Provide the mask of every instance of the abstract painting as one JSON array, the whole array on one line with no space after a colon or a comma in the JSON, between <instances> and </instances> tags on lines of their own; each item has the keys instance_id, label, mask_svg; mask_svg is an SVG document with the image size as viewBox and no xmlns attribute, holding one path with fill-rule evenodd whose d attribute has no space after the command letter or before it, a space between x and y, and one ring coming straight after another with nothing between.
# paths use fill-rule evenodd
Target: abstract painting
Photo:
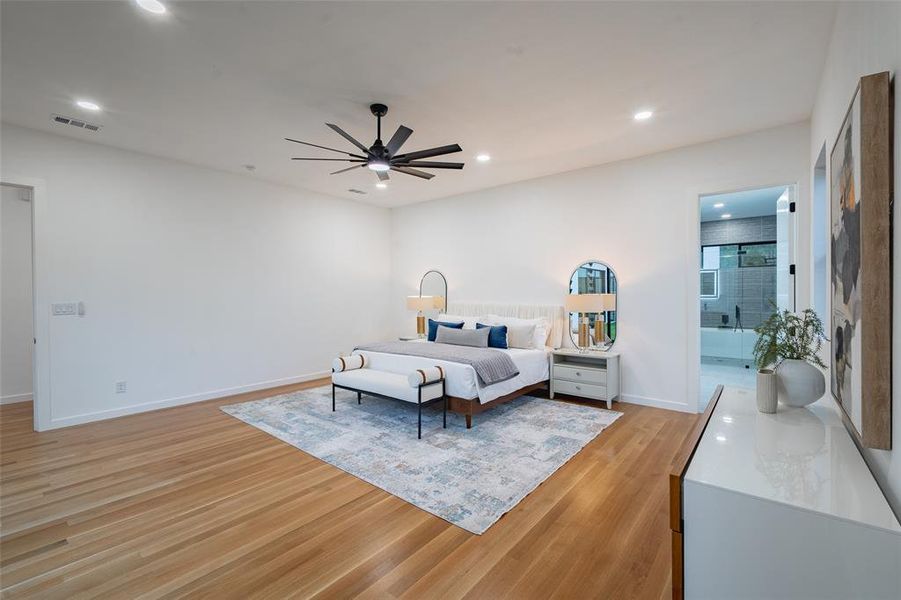
<instances>
[{"instance_id":1,"label":"abstract painting","mask_svg":"<svg viewBox=\"0 0 901 600\"><path fill-rule=\"evenodd\" d=\"M831 390L857 438L867 447L890 448L891 440L891 274L890 270L891 222L891 90L888 72L862 78L839 130L831 155L831 311L830 324L831 346Z\"/></svg>"}]
</instances>

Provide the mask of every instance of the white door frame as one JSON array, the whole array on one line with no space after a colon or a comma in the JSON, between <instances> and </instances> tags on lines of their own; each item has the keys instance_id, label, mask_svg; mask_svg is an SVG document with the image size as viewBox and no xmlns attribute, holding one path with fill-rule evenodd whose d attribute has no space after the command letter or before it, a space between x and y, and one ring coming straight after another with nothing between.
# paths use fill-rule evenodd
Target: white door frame
<instances>
[{"instance_id":1,"label":"white door frame","mask_svg":"<svg viewBox=\"0 0 901 600\"><path fill-rule=\"evenodd\" d=\"M47 205L47 188L44 180L2 170L0 174L0 183L21 188L30 188L32 192L31 204L32 208L32 269L34 345L32 355L32 370L33 426L36 431L50 430L51 410L49 312L49 303L47 286L44 276L48 260L46 223Z\"/></svg>"},{"instance_id":2,"label":"white door frame","mask_svg":"<svg viewBox=\"0 0 901 600\"><path fill-rule=\"evenodd\" d=\"M691 203L691 208L685 212L690 222L685 225L690 233L685 258L687 282L685 303L686 317L686 350L689 356L687 364L686 401L689 407L695 406L696 412L703 412L708 399L699 399L700 377L700 313L699 309L700 271L700 198L704 196L745 191L769 187L795 185L795 200L797 204L797 210L793 225L795 242L793 246L795 257L796 270L795 277L798 282L807 280L799 277L807 267L796 260L800 254L798 233L801 212L809 203L809 194L807 194L807 181L797 181L797 174L787 176L783 173L760 173L754 177L749 176L731 180L713 180L686 190L686 196ZM797 305L801 308L801 302L796 298Z\"/></svg>"}]
</instances>

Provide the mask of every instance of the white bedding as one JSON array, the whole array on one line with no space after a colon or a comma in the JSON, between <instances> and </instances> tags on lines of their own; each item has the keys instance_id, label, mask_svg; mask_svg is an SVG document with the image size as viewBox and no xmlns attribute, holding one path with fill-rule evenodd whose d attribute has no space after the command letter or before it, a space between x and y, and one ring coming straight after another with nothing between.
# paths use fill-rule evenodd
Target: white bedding
<instances>
[{"instance_id":1,"label":"white bedding","mask_svg":"<svg viewBox=\"0 0 901 600\"><path fill-rule=\"evenodd\" d=\"M478 383L478 378L473 367L468 365L422 357L365 351L354 351L359 354L365 354L368 360L368 368L406 375L417 369L437 365L442 366L446 372L446 392L450 396L466 399L478 398L480 403L484 404L529 385L549 379L548 355L550 348L542 349L509 349L497 350L509 355L519 370L519 375L511 379L485 387Z\"/></svg>"}]
</instances>

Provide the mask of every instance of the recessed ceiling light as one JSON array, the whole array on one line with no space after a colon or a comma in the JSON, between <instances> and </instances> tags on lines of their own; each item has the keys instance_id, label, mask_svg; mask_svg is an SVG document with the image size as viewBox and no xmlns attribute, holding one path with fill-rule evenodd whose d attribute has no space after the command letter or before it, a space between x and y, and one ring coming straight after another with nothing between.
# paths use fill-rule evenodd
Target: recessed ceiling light
<instances>
[{"instance_id":1,"label":"recessed ceiling light","mask_svg":"<svg viewBox=\"0 0 901 600\"><path fill-rule=\"evenodd\" d=\"M722 220L723 219L726 219L731 218L732 215L729 213L725 213L721 215Z\"/></svg>"},{"instance_id":2,"label":"recessed ceiling light","mask_svg":"<svg viewBox=\"0 0 901 600\"><path fill-rule=\"evenodd\" d=\"M167 10L164 4L163 4L158 0L135 0L138 6L146 11L150 12L154 14L165 14Z\"/></svg>"},{"instance_id":3,"label":"recessed ceiling light","mask_svg":"<svg viewBox=\"0 0 901 600\"><path fill-rule=\"evenodd\" d=\"M375 188L376 187L380 189L384 189L388 187L386 183L382 182L379 182L375 184Z\"/></svg>"},{"instance_id":4,"label":"recessed ceiling light","mask_svg":"<svg viewBox=\"0 0 901 600\"><path fill-rule=\"evenodd\" d=\"M95 111L100 111L101 107L97 104L93 102L86 100L77 100L76 102L77 106L86 110Z\"/></svg>"},{"instance_id":5,"label":"recessed ceiling light","mask_svg":"<svg viewBox=\"0 0 901 600\"><path fill-rule=\"evenodd\" d=\"M487 162L491 160L491 156L483 153L476 156L476 160L480 162Z\"/></svg>"},{"instance_id":6,"label":"recessed ceiling light","mask_svg":"<svg viewBox=\"0 0 901 600\"><path fill-rule=\"evenodd\" d=\"M641 121L649 119L653 116L653 111L647 110L639 111L633 115L634 120Z\"/></svg>"},{"instance_id":7,"label":"recessed ceiling light","mask_svg":"<svg viewBox=\"0 0 901 600\"><path fill-rule=\"evenodd\" d=\"M722 202L718 202L713 205L713 208L722 208L724 207L724 203Z\"/></svg>"}]
</instances>

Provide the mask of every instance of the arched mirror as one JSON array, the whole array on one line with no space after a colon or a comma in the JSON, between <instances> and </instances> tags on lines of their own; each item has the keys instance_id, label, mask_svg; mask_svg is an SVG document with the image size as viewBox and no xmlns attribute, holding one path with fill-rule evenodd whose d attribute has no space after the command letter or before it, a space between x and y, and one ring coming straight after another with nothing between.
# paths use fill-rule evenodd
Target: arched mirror
<instances>
[{"instance_id":1,"label":"arched mirror","mask_svg":"<svg viewBox=\"0 0 901 600\"><path fill-rule=\"evenodd\" d=\"M617 304L617 281L616 274L610 266L600 261L587 261L578 266L571 274L566 302L566 308L569 312L570 333L573 345L583 349L589 348L607 350L614 344L617 332L616 308Z\"/></svg>"},{"instance_id":2,"label":"arched mirror","mask_svg":"<svg viewBox=\"0 0 901 600\"><path fill-rule=\"evenodd\" d=\"M435 299L434 307L443 313L447 311L447 296L448 292L446 279L442 273L436 270L430 270L423 275L420 282L420 297L430 296Z\"/></svg>"}]
</instances>

